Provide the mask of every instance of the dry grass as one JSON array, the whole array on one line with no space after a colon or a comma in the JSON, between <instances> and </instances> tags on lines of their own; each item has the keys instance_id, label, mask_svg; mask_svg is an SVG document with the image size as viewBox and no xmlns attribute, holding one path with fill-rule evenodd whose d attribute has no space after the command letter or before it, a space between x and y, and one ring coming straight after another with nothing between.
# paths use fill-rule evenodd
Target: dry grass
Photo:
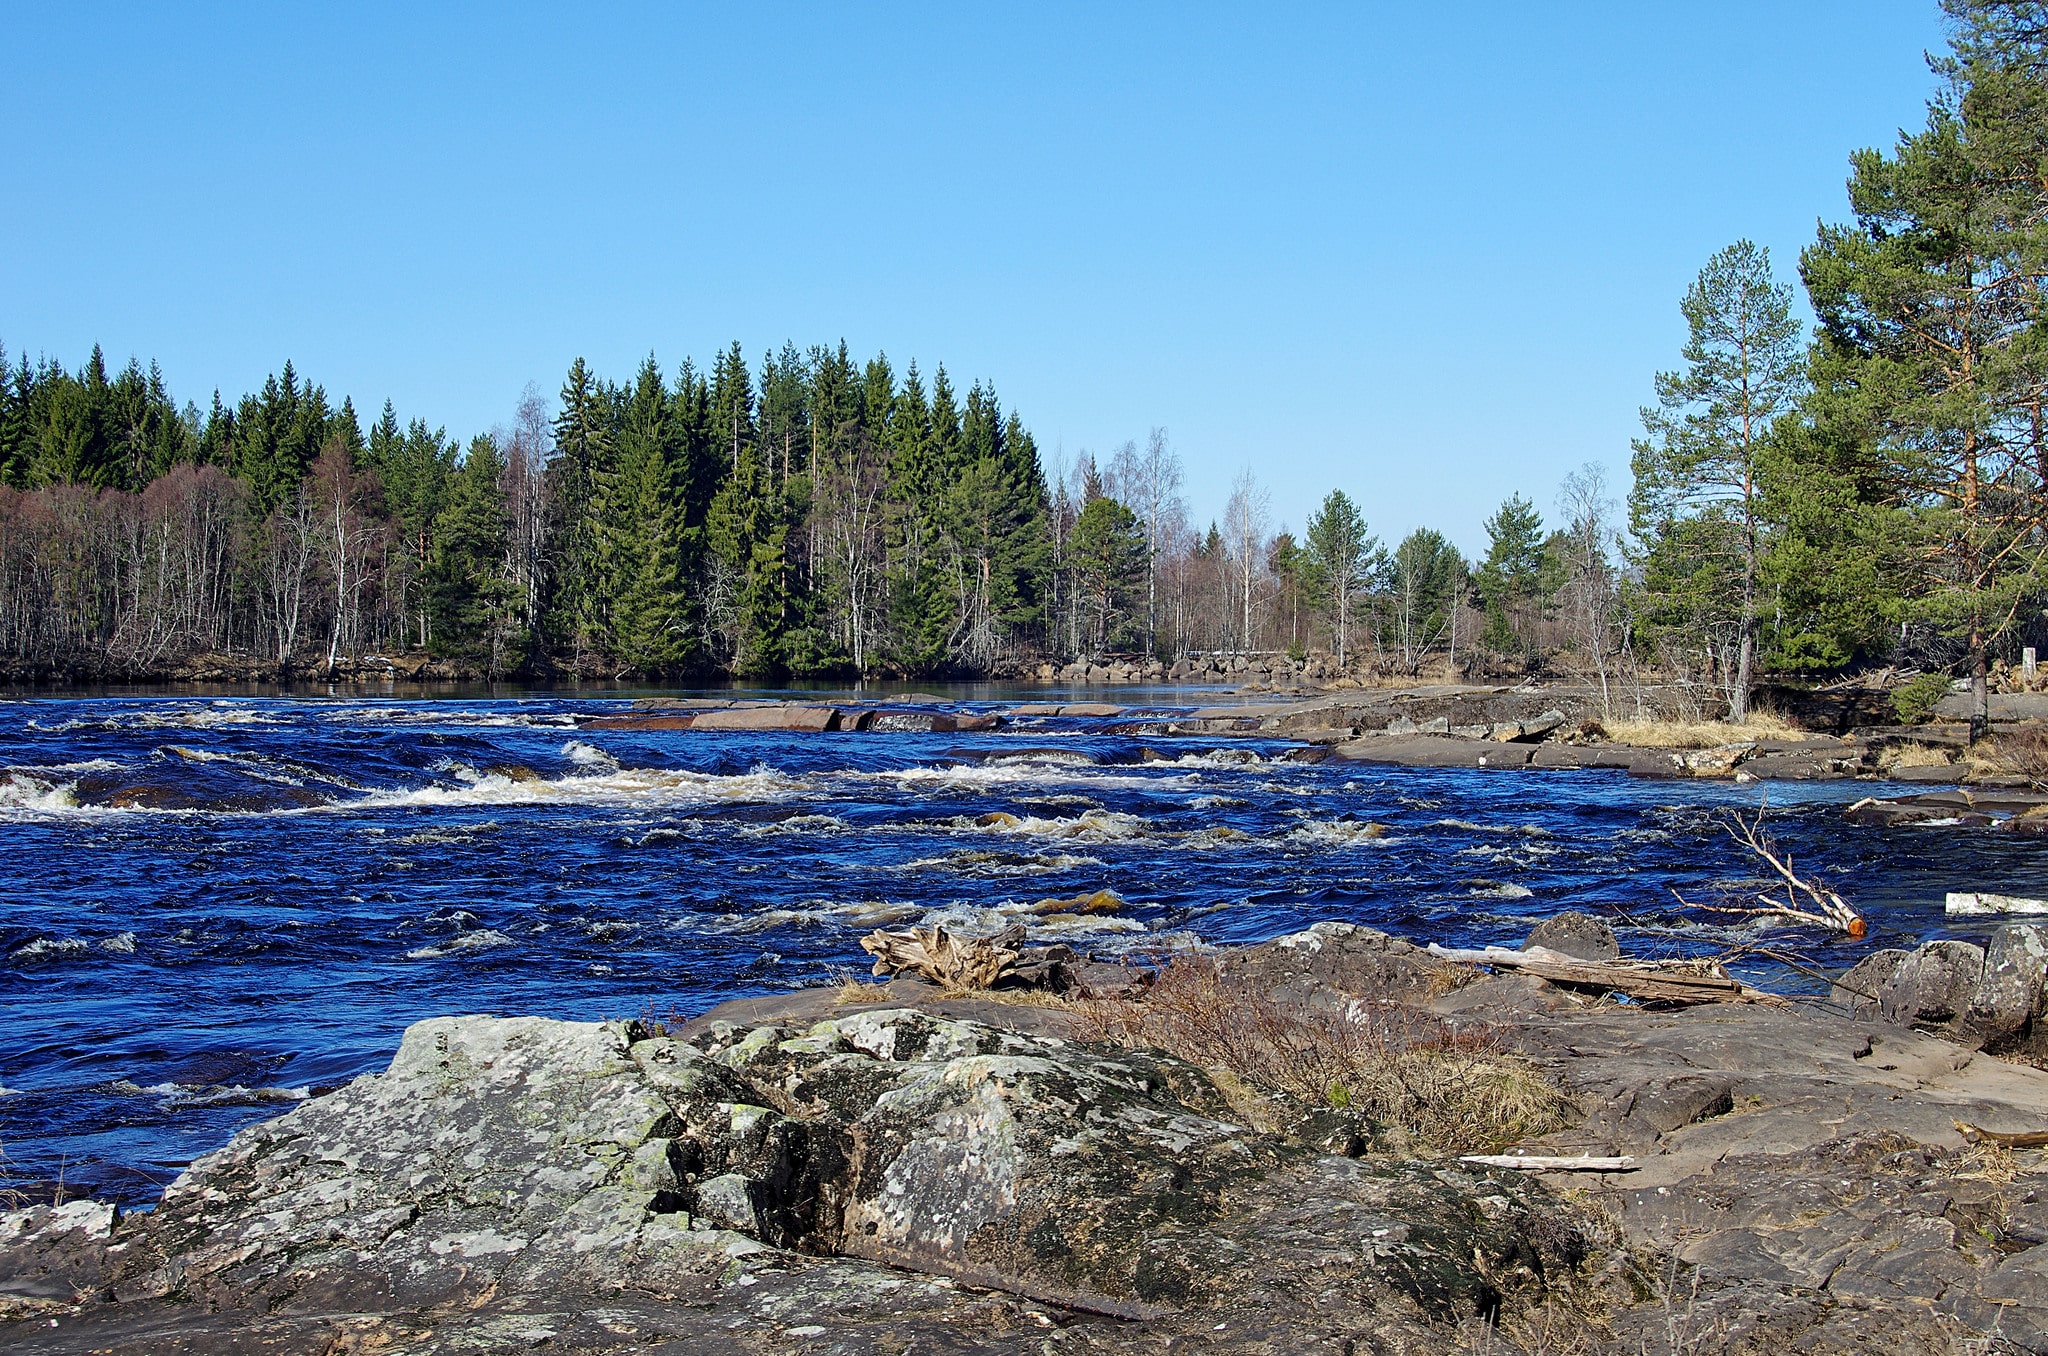
<instances>
[{"instance_id":1,"label":"dry grass","mask_svg":"<svg viewBox=\"0 0 2048 1356\"><path fill-rule=\"evenodd\" d=\"M833 1002L840 1005L881 1001L888 997L886 980L878 982L865 979L852 970L836 971Z\"/></svg>"},{"instance_id":2,"label":"dry grass","mask_svg":"<svg viewBox=\"0 0 2048 1356\"><path fill-rule=\"evenodd\" d=\"M1138 998L1084 1000L1071 1004L1078 1035L1127 1047L1157 1049L1206 1068L1221 1067L1261 1091L1301 1105L1358 1112L1399 1147L1446 1154L1494 1150L1567 1123L1570 1102L1534 1068L1504 1051L1492 1030L1451 1024L1431 1014L1397 1004L1357 1001L1340 1010L1289 1003L1224 970L1209 956L1181 956L1161 969L1153 985Z\"/></svg>"},{"instance_id":3,"label":"dry grass","mask_svg":"<svg viewBox=\"0 0 2048 1356\"><path fill-rule=\"evenodd\" d=\"M2013 1150L2007 1145L1991 1140L1984 1140L1969 1145L1955 1155L1951 1162L1952 1174L1960 1179L1984 1181L1998 1185L2010 1185L2019 1176L2019 1164Z\"/></svg>"},{"instance_id":4,"label":"dry grass","mask_svg":"<svg viewBox=\"0 0 2048 1356\"><path fill-rule=\"evenodd\" d=\"M1796 739L1810 737L1772 711L1752 711L1743 722L1667 720L1617 720L1605 723L1610 739L1630 746L1683 749L1702 749L1766 738Z\"/></svg>"},{"instance_id":5,"label":"dry grass","mask_svg":"<svg viewBox=\"0 0 2048 1356\"><path fill-rule=\"evenodd\" d=\"M1884 747L1879 754L1879 768L1888 771L1905 768L1947 766L1953 763L1952 754L1944 748L1918 743L1896 743Z\"/></svg>"},{"instance_id":6,"label":"dry grass","mask_svg":"<svg viewBox=\"0 0 2048 1356\"><path fill-rule=\"evenodd\" d=\"M1970 749L1972 764L1984 771L2019 775L2035 788L2048 787L2048 726L2038 722L2027 722L1980 741Z\"/></svg>"}]
</instances>

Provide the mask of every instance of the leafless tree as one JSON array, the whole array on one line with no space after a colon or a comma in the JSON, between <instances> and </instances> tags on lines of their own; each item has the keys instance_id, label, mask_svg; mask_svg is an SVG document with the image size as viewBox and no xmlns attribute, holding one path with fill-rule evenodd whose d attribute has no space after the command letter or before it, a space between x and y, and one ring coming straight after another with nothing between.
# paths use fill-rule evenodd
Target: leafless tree
<instances>
[{"instance_id":1,"label":"leafless tree","mask_svg":"<svg viewBox=\"0 0 2048 1356\"><path fill-rule=\"evenodd\" d=\"M1612 716L1611 682L1618 600L1614 562L1621 543L1616 525L1617 507L1608 492L1605 468L1591 461L1565 479L1558 493L1558 511L1566 524L1560 545L1566 580L1560 592L1560 607L1575 649L1596 674L1601 691L1604 715Z\"/></svg>"},{"instance_id":2,"label":"leafless tree","mask_svg":"<svg viewBox=\"0 0 2048 1356\"><path fill-rule=\"evenodd\" d=\"M1258 584L1265 565L1270 496L1247 467L1235 477L1224 517L1224 544L1231 567L1241 625L1237 639L1240 650L1249 651L1257 648L1253 617L1258 597Z\"/></svg>"}]
</instances>

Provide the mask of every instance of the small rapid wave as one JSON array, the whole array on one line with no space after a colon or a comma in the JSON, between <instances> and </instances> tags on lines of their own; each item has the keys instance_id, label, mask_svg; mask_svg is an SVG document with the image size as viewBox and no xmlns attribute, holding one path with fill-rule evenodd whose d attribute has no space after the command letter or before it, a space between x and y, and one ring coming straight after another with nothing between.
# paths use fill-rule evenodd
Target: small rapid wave
<instances>
[{"instance_id":1,"label":"small rapid wave","mask_svg":"<svg viewBox=\"0 0 2048 1356\"><path fill-rule=\"evenodd\" d=\"M126 1078L106 1085L105 1092L120 1096L142 1096L158 1098L162 1110L171 1111L196 1108L236 1106L263 1106L309 1100L313 1092L310 1087L249 1086L238 1084L193 1084L173 1082L140 1085Z\"/></svg>"},{"instance_id":2,"label":"small rapid wave","mask_svg":"<svg viewBox=\"0 0 2048 1356\"><path fill-rule=\"evenodd\" d=\"M59 780L36 776L21 772L10 772L0 783L0 812L10 811L25 812L30 815L57 814L78 809L75 797L76 780Z\"/></svg>"},{"instance_id":3,"label":"small rapid wave","mask_svg":"<svg viewBox=\"0 0 2048 1356\"><path fill-rule=\"evenodd\" d=\"M803 782L764 765L742 775L721 775L681 770L625 769L548 778L526 772L489 771L458 764L450 770L458 785L443 784L374 792L334 807L354 811L401 808L453 808L536 805L614 806L639 804L692 805L744 800L773 800L800 794Z\"/></svg>"},{"instance_id":4,"label":"small rapid wave","mask_svg":"<svg viewBox=\"0 0 2048 1356\"><path fill-rule=\"evenodd\" d=\"M492 928L476 931L462 933L444 942L413 949L404 953L407 960L432 960L454 955L513 945L513 938Z\"/></svg>"}]
</instances>

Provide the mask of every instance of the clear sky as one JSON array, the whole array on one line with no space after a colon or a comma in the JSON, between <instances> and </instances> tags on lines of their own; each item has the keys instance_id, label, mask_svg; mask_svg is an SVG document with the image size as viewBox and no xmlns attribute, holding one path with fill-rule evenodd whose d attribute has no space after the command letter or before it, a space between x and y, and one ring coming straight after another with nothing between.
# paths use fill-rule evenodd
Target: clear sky
<instances>
[{"instance_id":1,"label":"clear sky","mask_svg":"<svg viewBox=\"0 0 2048 1356\"><path fill-rule=\"evenodd\" d=\"M992 382L1048 453L1107 450L1162 424L1186 462L1193 512L1217 514L1234 473L1249 465L1295 527L1329 487L1344 486L1389 538L1425 522L1478 549L1481 519L1511 489L1550 509L1558 479L1585 460L1603 460L1623 488L1636 410L1683 337L1676 301L1709 253L1744 234L1768 246L1787 278L1818 219L1842 217L1847 154L1919 121L1933 85L1921 54L1943 40L1936 0L1580 4L552 6L73 6L9 2L0 13L0 343L76 364L97 340L114 360L159 358L180 400L251 390L286 359L370 416L386 399L461 436L504 422L527 381L552 394L575 356L622 380L651 349L666 368L739 339L746 349L830 341Z\"/></svg>"}]
</instances>

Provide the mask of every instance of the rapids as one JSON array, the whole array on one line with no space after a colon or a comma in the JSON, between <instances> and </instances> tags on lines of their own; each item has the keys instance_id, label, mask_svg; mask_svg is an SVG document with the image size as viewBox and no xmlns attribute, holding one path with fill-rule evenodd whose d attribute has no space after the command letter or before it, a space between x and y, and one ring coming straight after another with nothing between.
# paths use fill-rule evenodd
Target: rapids
<instances>
[{"instance_id":1,"label":"rapids","mask_svg":"<svg viewBox=\"0 0 2048 1356\"><path fill-rule=\"evenodd\" d=\"M1865 944L1777 928L1701 924L1674 910L1671 889L1704 899L1753 879L1753 867L1716 827L1718 810L1756 805L1758 786L1639 780L1614 772L1478 772L1290 762L1285 740L1145 738L1109 733L1105 719L1022 718L991 734L691 732L579 729L579 718L625 709L614 696L529 694L458 699L97 697L0 702L0 1177L34 1194L52 1185L144 1205L190 1160L285 1104L384 1066L405 1025L429 1015L485 1012L583 1019L693 1013L732 996L817 984L865 967L856 939L871 927L926 922L983 930L1011 920L1104 957L1263 939L1325 919L1352 920L1448 945L1518 940L1533 919L1572 906L1609 916L1631 950L1656 954L1763 944L1824 969L1941 931L1946 889L2048 890L2048 851L2039 840L1943 829L1881 830L1845 826L1841 805L1885 788L1857 782L1769 785L1774 832L1806 868L1823 871L1874 920ZM1113 699L1158 712L1217 702L1214 691L1116 692ZM1737 968L1782 989L1815 987L1801 971L1753 954ZM1040 905L1108 889L1122 907L1064 911ZM1006 702L954 700L950 709L1003 710Z\"/></svg>"}]
</instances>

